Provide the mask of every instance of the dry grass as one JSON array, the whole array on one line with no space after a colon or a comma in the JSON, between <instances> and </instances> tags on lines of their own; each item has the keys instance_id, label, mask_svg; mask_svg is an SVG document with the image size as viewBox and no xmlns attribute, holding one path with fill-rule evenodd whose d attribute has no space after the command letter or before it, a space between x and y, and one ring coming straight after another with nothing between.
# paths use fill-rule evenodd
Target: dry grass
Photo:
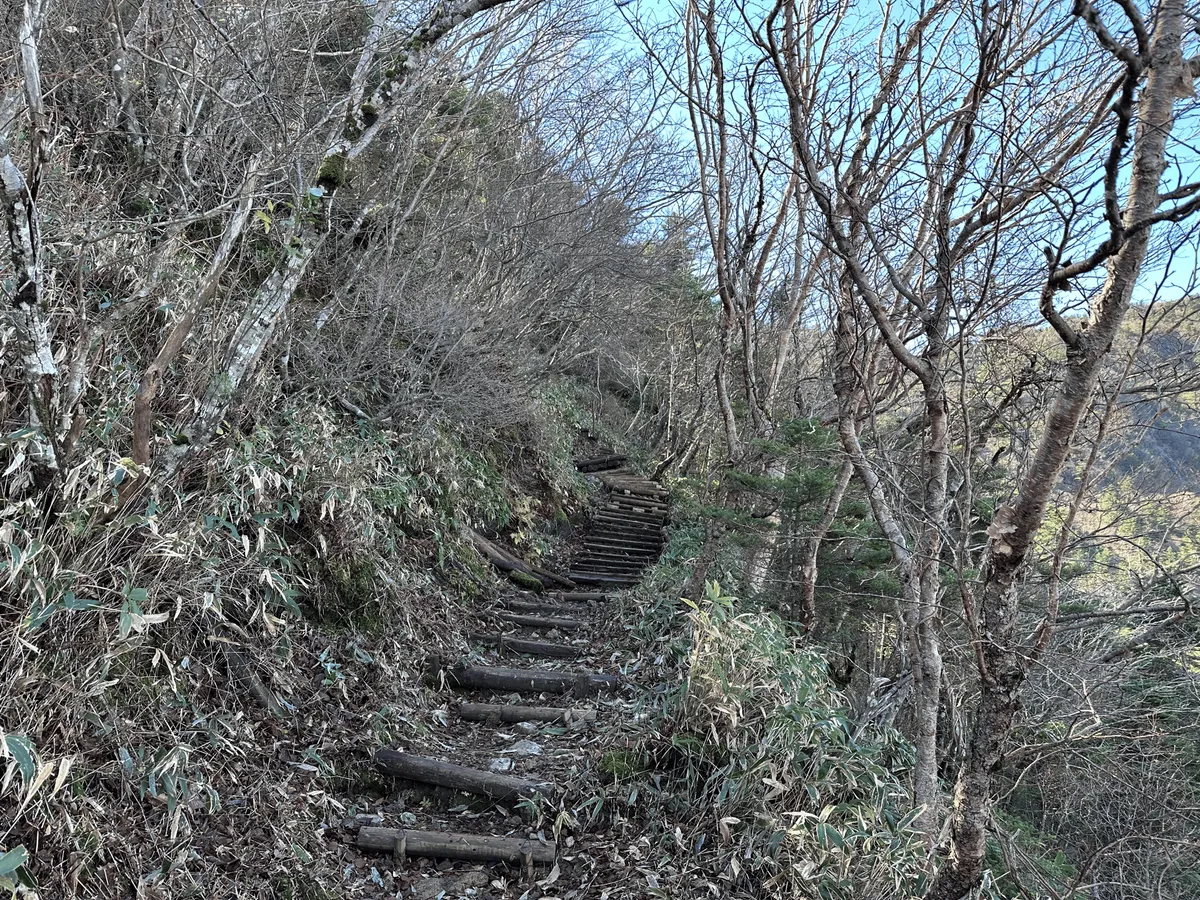
<instances>
[{"instance_id":1,"label":"dry grass","mask_svg":"<svg viewBox=\"0 0 1200 900\"><path fill-rule=\"evenodd\" d=\"M370 775L364 761L381 741L428 738L437 714L419 680L418 659L431 649L461 651L462 598L446 584L478 592L491 579L452 538L456 520L530 528L536 505L520 497L486 461L442 432L371 435L324 410L305 409L274 430L259 429L212 459L181 493L162 492L122 504L116 490L134 474L131 463L98 452L77 464L66 477L55 516L24 501L0 510L0 554L3 582L0 688L0 852L22 846L28 858L19 871L3 872L17 858L0 856L0 878L21 876L44 897L341 897L346 860L336 827Z\"/></svg>"}]
</instances>

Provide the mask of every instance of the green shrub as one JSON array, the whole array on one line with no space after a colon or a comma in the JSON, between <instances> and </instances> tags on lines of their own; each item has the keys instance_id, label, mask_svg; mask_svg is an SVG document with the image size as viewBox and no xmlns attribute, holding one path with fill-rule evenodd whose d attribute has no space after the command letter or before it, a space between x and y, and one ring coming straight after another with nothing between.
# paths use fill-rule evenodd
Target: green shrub
<instances>
[{"instance_id":1,"label":"green shrub","mask_svg":"<svg viewBox=\"0 0 1200 900\"><path fill-rule=\"evenodd\" d=\"M710 582L705 603L688 603L691 641L686 683L667 704L665 718L638 748L650 759L672 807L696 816L689 826L704 835L693 843L709 876L723 881L726 895L855 900L918 898L924 890L928 856L915 830L905 775L912 759L911 748L894 729L865 729L851 722L843 698L828 678L826 661L816 650L796 649L784 623L769 613L737 613L735 601Z\"/></svg>"}]
</instances>

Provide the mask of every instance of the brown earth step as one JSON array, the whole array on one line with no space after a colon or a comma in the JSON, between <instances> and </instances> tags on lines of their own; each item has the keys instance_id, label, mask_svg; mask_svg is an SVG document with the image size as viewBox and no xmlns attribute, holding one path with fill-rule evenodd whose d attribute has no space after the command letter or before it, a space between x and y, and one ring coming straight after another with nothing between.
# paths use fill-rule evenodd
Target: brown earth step
<instances>
[{"instance_id":1,"label":"brown earth step","mask_svg":"<svg viewBox=\"0 0 1200 900\"><path fill-rule=\"evenodd\" d=\"M585 623L575 619L560 617L541 616L511 613L497 613L495 618L522 627L546 630L555 629L563 631L577 630L583 627Z\"/></svg>"},{"instance_id":2,"label":"brown earth step","mask_svg":"<svg viewBox=\"0 0 1200 900\"><path fill-rule=\"evenodd\" d=\"M510 800L548 793L553 790L553 785L485 771L390 749L379 749L374 756L375 767L385 774L411 781L435 785L499 800Z\"/></svg>"},{"instance_id":3,"label":"brown earth step","mask_svg":"<svg viewBox=\"0 0 1200 900\"><path fill-rule=\"evenodd\" d=\"M503 635L477 633L470 636L472 641L512 652L550 658L573 659L581 655L582 649L569 645L524 639Z\"/></svg>"},{"instance_id":4,"label":"brown earth step","mask_svg":"<svg viewBox=\"0 0 1200 900\"><path fill-rule=\"evenodd\" d=\"M504 692L565 693L572 690L577 696L589 696L618 688L621 680L615 676L598 674L567 672L544 669L527 669L460 664L444 672L447 683L452 687L471 690L488 690Z\"/></svg>"},{"instance_id":5,"label":"brown earth step","mask_svg":"<svg viewBox=\"0 0 1200 900\"><path fill-rule=\"evenodd\" d=\"M399 859L409 856L453 859L478 862L536 863L547 865L554 863L556 852L556 843L523 838L482 836L459 833L435 832L368 826L358 830L356 845L359 850L392 854Z\"/></svg>"},{"instance_id":6,"label":"brown earth step","mask_svg":"<svg viewBox=\"0 0 1200 900\"><path fill-rule=\"evenodd\" d=\"M508 723L528 721L569 724L579 722L595 722L597 715L596 710L530 706L506 704L462 703L459 708L459 716L465 720L494 723Z\"/></svg>"}]
</instances>

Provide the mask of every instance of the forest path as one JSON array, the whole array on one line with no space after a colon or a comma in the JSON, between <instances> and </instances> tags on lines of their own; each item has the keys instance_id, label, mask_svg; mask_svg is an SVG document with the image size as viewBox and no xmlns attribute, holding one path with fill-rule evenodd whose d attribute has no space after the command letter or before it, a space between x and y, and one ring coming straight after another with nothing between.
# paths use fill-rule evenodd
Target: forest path
<instances>
[{"instance_id":1,"label":"forest path","mask_svg":"<svg viewBox=\"0 0 1200 900\"><path fill-rule=\"evenodd\" d=\"M599 477L605 492L566 577L573 588L546 593L516 591L495 600L487 618L490 627L469 635L472 653L451 665L432 655L426 664L426 681L446 696L445 728L421 747L381 748L373 762L398 798L379 814L361 815L345 821L357 849L366 856L391 855L389 889L380 896L436 898L523 896L541 896L535 882L555 893L587 879L585 871L563 877L571 862L596 858L581 851L588 838L570 811L582 785L588 781L607 724L625 714L618 653L609 653L609 641L623 629L606 591L633 586L662 551L669 510L668 494L659 484L624 467L625 458L612 453L576 462L579 471ZM370 870L381 888L386 857ZM565 826L570 833L562 846L552 838ZM506 868L489 868L478 864L506 864Z\"/></svg>"}]
</instances>

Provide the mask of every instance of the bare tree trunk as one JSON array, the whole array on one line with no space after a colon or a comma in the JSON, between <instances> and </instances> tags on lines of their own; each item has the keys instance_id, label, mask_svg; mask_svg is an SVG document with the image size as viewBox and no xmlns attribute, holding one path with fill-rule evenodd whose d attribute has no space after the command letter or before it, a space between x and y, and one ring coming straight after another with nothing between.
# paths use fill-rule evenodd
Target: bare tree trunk
<instances>
[{"instance_id":1,"label":"bare tree trunk","mask_svg":"<svg viewBox=\"0 0 1200 900\"><path fill-rule=\"evenodd\" d=\"M216 432L235 394L248 374L254 369L305 272L308 262L321 244L323 236L301 232L301 236L292 239L287 248L285 259L261 287L255 300L235 331L220 369L210 381L192 422L183 434L187 441L173 445L166 466L166 474L171 478L185 460L205 447Z\"/></svg>"},{"instance_id":2,"label":"bare tree trunk","mask_svg":"<svg viewBox=\"0 0 1200 900\"><path fill-rule=\"evenodd\" d=\"M723 313L720 347L714 379L716 393L725 435L728 458L735 461L740 455L741 442L737 421L733 409L729 386L729 365L732 355L732 326L727 324Z\"/></svg>"},{"instance_id":3,"label":"bare tree trunk","mask_svg":"<svg viewBox=\"0 0 1200 900\"><path fill-rule=\"evenodd\" d=\"M7 228L9 254L15 277L9 317L13 326L28 394L30 427L33 434L31 442L31 460L36 481L44 486L56 477L60 468L57 433L59 398L59 375L53 352L49 322L43 295L40 239L36 201L36 168L45 159L46 121L42 98L36 40L39 19L45 12L44 7L27 1L24 5L17 35L24 98L30 119L34 172L31 185L13 158L6 135L0 145L0 189ZM15 112L17 100L7 97L4 105Z\"/></svg>"},{"instance_id":4,"label":"bare tree trunk","mask_svg":"<svg viewBox=\"0 0 1200 900\"><path fill-rule=\"evenodd\" d=\"M800 620L808 631L814 630L816 623L815 593L818 576L817 558L823 541L835 521L854 471L854 464L848 458L841 467L832 492L826 503L822 517L805 543L800 568L800 594L795 606L798 610Z\"/></svg>"},{"instance_id":5,"label":"bare tree trunk","mask_svg":"<svg viewBox=\"0 0 1200 900\"><path fill-rule=\"evenodd\" d=\"M992 805L992 781L1019 706L1019 692L1028 670L1027 650L1015 636L1020 614L1017 582L1024 570L1031 545L1043 523L1049 500L1065 464L1073 437L1090 405L1101 367L1127 311L1147 251L1150 226L1131 227L1152 220L1161 202L1159 186L1165 167L1167 139L1174 125L1173 104L1184 78L1181 38L1184 27L1182 0L1165 0L1156 12L1152 44L1136 53L1125 47L1112 51L1130 67L1129 96L1144 70L1146 79L1137 106L1137 127L1126 209L1114 229L1124 229L1117 251L1108 259L1106 281L1094 306L1086 332L1049 317L1068 345L1066 368L1032 464L1022 480L1015 501L998 510L990 527L978 605L983 619L977 626L981 690L965 761L957 779L951 823L951 856L930 889L931 900L959 900L981 881L984 867L987 825ZM1107 46L1112 39L1088 3L1076 3L1076 10ZM1120 136L1118 132L1116 160L1110 156L1106 193L1115 191Z\"/></svg>"},{"instance_id":6,"label":"bare tree trunk","mask_svg":"<svg viewBox=\"0 0 1200 900\"><path fill-rule=\"evenodd\" d=\"M913 775L914 804L921 810L915 823L931 843L937 830L940 793L937 775L937 717L941 672L941 659L936 628L937 594L941 584L930 580L928 564L914 554L884 490L882 482L863 449L858 432L858 373L861 354L856 351L857 338L851 327L853 313L844 308L837 312L835 330L835 392L838 398L838 432L843 450L866 491L873 516L889 543L893 559L899 572L903 592L900 610L904 628L904 663L912 674L916 691L916 732L913 737L916 753ZM937 547L937 538L931 537L928 528L921 533L919 547L926 552ZM842 295L843 304L851 303L849 285L844 283Z\"/></svg>"},{"instance_id":7,"label":"bare tree trunk","mask_svg":"<svg viewBox=\"0 0 1200 900\"><path fill-rule=\"evenodd\" d=\"M221 276L227 267L241 233L252 209L257 171L253 163L243 189L243 196L228 223L199 288L185 307L167 335L155 358L144 372L134 397L131 458L140 465L148 465L152 458L151 442L153 431L153 403L160 388L163 376L184 344L197 315L215 295Z\"/></svg>"},{"instance_id":8,"label":"bare tree trunk","mask_svg":"<svg viewBox=\"0 0 1200 900\"><path fill-rule=\"evenodd\" d=\"M751 554L747 569L747 585L750 592L755 595L763 590L774 559L779 537L779 530L781 522L780 508L783 504L778 501L772 511L762 519L762 538ZM785 460L773 455L766 466L766 477L773 479L783 479L787 474L787 466Z\"/></svg>"}]
</instances>

